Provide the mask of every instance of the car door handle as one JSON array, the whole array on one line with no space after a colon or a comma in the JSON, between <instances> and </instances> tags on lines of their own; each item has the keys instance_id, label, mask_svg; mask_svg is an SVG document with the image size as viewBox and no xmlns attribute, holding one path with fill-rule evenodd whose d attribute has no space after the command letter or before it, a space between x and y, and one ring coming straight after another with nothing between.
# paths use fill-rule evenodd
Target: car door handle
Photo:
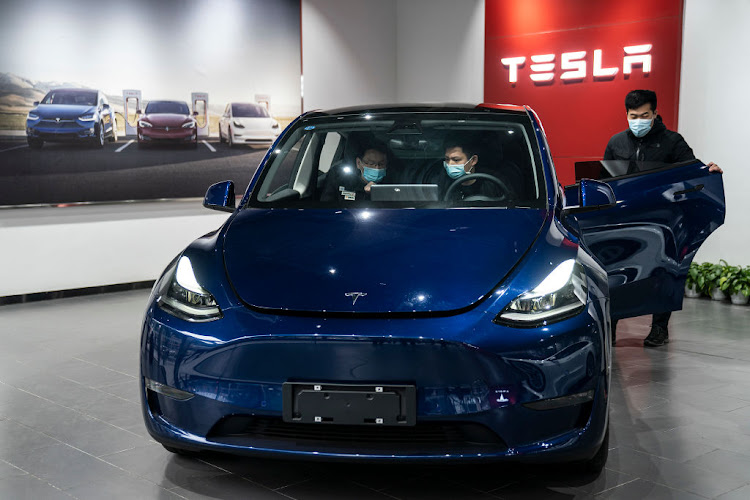
<instances>
[{"instance_id":1,"label":"car door handle","mask_svg":"<svg viewBox=\"0 0 750 500\"><path fill-rule=\"evenodd\" d=\"M691 188L679 191L672 193L675 198L680 195L683 195L688 193L701 191L704 187L704 184L699 184Z\"/></svg>"}]
</instances>

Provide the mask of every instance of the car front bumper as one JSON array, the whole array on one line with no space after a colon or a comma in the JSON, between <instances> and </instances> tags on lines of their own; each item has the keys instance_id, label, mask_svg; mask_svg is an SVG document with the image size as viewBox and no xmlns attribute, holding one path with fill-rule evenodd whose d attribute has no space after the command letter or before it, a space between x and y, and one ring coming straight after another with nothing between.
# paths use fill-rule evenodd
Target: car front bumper
<instances>
[{"instance_id":1,"label":"car front bumper","mask_svg":"<svg viewBox=\"0 0 750 500\"><path fill-rule=\"evenodd\" d=\"M156 142L171 142L182 143L193 142L197 140L197 133L195 128L184 128L177 126L178 127L160 128L150 128L144 127L138 129L138 140L143 143Z\"/></svg>"},{"instance_id":2,"label":"car front bumper","mask_svg":"<svg viewBox=\"0 0 750 500\"><path fill-rule=\"evenodd\" d=\"M597 321L585 313L565 321L551 334L527 346L517 342L514 348L497 352L498 345L474 345L455 340L404 335L408 331L437 329L446 318L431 318L418 325L412 320L383 323L394 335L331 335L327 334L243 335L240 327L235 341L220 341L209 334L210 324L185 323L152 305L144 323L141 364L141 390L144 418L149 432L158 442L189 450L210 449L238 454L354 460L437 461L503 459L538 462L585 460L595 455L606 431L608 402L608 370ZM410 384L416 388L416 426L302 424L284 421L283 383L293 381L358 384ZM178 400L146 388L146 378L190 394L190 399ZM544 407L544 402L582 394L589 394L588 401ZM349 320L341 319L328 326L338 330L355 325ZM218 320L234 324L231 317Z\"/></svg>"},{"instance_id":3,"label":"car front bumper","mask_svg":"<svg viewBox=\"0 0 750 500\"><path fill-rule=\"evenodd\" d=\"M28 139L35 139L56 142L91 140L97 138L96 121L84 122L77 120L62 120L58 122L54 120L45 120L44 119L31 122L27 122L26 132Z\"/></svg>"}]
</instances>

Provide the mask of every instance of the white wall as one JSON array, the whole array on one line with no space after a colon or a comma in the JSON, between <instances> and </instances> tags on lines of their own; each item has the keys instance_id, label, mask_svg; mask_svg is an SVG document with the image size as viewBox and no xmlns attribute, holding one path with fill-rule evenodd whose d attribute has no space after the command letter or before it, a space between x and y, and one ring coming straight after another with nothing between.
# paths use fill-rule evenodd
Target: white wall
<instances>
[{"instance_id":1,"label":"white wall","mask_svg":"<svg viewBox=\"0 0 750 500\"><path fill-rule=\"evenodd\" d=\"M750 67L745 53L750 44L750 0L685 0L679 119L678 130L692 147L697 157L705 162L712 161L720 165L724 172L724 182L727 212L725 224L709 237L696 256L696 262L725 260L733 265L750 265L750 233L747 216L746 202L750 185L750 170L748 166L748 133L747 118L750 114L750 101L747 90L747 83L750 79Z\"/></svg>"},{"instance_id":2,"label":"white wall","mask_svg":"<svg viewBox=\"0 0 750 500\"><path fill-rule=\"evenodd\" d=\"M366 104L420 102L483 102L484 26L484 0L346 0L302 0L302 23L304 90L304 110Z\"/></svg>"},{"instance_id":3,"label":"white wall","mask_svg":"<svg viewBox=\"0 0 750 500\"><path fill-rule=\"evenodd\" d=\"M354 105L387 103L396 101L396 0L302 0L302 26L303 88L304 110L323 109Z\"/></svg>"},{"instance_id":4,"label":"white wall","mask_svg":"<svg viewBox=\"0 0 750 500\"><path fill-rule=\"evenodd\" d=\"M7 209L0 212L0 296L5 296L151 280L156 279L169 262L194 239L219 227L229 214L209 210L202 207L201 200L113 205L90 205L62 208L47 207Z\"/></svg>"},{"instance_id":5,"label":"white wall","mask_svg":"<svg viewBox=\"0 0 750 500\"><path fill-rule=\"evenodd\" d=\"M484 90L484 48L485 0L399 0L397 4L397 96L398 102L459 102L478 103L483 102Z\"/></svg>"}]
</instances>

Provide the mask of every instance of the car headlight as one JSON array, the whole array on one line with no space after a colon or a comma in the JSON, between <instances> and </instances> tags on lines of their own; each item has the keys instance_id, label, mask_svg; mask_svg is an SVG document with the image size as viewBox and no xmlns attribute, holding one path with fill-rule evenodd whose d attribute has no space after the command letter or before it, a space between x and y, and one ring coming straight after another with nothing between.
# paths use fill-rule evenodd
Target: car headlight
<instances>
[{"instance_id":1,"label":"car headlight","mask_svg":"<svg viewBox=\"0 0 750 500\"><path fill-rule=\"evenodd\" d=\"M587 298L586 276L582 265L574 259L569 259L560 264L537 286L533 290L523 293L511 301L493 320L497 324L516 327L534 327L550 324L576 315L582 311L585 306Z\"/></svg>"},{"instance_id":2,"label":"car headlight","mask_svg":"<svg viewBox=\"0 0 750 500\"><path fill-rule=\"evenodd\" d=\"M152 127L152 124L144 120L139 120L138 123L139 126L143 128L144 127Z\"/></svg>"},{"instance_id":3,"label":"car headlight","mask_svg":"<svg viewBox=\"0 0 750 500\"><path fill-rule=\"evenodd\" d=\"M39 116L30 112L29 112L27 116L27 120L29 120L34 121L39 120Z\"/></svg>"},{"instance_id":4,"label":"car headlight","mask_svg":"<svg viewBox=\"0 0 750 500\"><path fill-rule=\"evenodd\" d=\"M243 124L240 122L236 120L233 120L233 123L236 128L245 128Z\"/></svg>"},{"instance_id":5,"label":"car headlight","mask_svg":"<svg viewBox=\"0 0 750 500\"><path fill-rule=\"evenodd\" d=\"M195 121L191 121L182 125L182 128L194 128L196 127L196 123Z\"/></svg>"},{"instance_id":6,"label":"car headlight","mask_svg":"<svg viewBox=\"0 0 750 500\"><path fill-rule=\"evenodd\" d=\"M87 115L83 115L78 118L81 121L94 121L95 119L95 115L93 114L85 114Z\"/></svg>"},{"instance_id":7,"label":"car headlight","mask_svg":"<svg viewBox=\"0 0 750 500\"><path fill-rule=\"evenodd\" d=\"M183 255L178 261L175 272L171 274L168 282L161 289L157 304L164 310L173 315L189 321L212 321L222 317L221 311L212 295L199 284L196 278L189 258Z\"/></svg>"}]
</instances>

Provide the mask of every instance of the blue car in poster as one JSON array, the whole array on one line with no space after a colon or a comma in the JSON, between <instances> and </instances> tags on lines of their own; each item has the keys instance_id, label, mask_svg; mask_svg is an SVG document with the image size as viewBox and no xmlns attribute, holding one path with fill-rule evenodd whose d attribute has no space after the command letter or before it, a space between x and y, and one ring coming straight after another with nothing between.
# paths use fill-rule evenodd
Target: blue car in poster
<instances>
[{"instance_id":1,"label":"blue car in poster","mask_svg":"<svg viewBox=\"0 0 750 500\"><path fill-rule=\"evenodd\" d=\"M607 458L612 319L679 308L688 265L703 240L724 221L723 179L698 161L611 176L607 183L589 178L563 190L558 183L543 128L533 110L518 105L448 105L358 107L305 113L292 123L269 150L238 203L231 180L210 186L203 205L232 213L220 228L196 240L175 258L154 285L142 327L140 380L143 413L148 432L170 452L190 454L208 450L247 455L332 460L443 462L481 460L573 463L587 470L601 470ZM651 260L639 262L637 245L645 231L659 247L642 254ZM635 271L618 266L618 257L628 261ZM592 236L601 256L588 246Z\"/></svg>"},{"instance_id":2,"label":"blue car in poster","mask_svg":"<svg viewBox=\"0 0 750 500\"><path fill-rule=\"evenodd\" d=\"M36 102L27 115L26 130L28 146L33 149L41 149L45 142L83 142L102 149L106 138L113 142L117 140L117 130L114 110L103 93L96 90L80 88L62 88L50 90L40 102Z\"/></svg>"}]
</instances>

